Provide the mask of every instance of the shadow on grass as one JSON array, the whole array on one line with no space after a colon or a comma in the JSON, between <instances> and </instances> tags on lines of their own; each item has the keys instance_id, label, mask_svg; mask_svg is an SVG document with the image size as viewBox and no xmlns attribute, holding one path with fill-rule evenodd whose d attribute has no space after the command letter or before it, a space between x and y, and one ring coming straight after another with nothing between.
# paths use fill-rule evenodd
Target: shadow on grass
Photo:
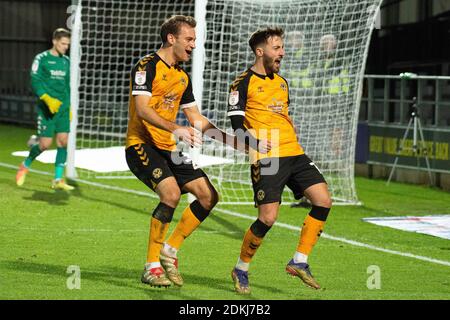
<instances>
[{"instance_id":1,"label":"shadow on grass","mask_svg":"<svg viewBox=\"0 0 450 320\"><path fill-rule=\"evenodd\" d=\"M140 282L141 271L108 266L92 268L83 268L81 265L81 285L83 290L83 281L89 280L90 281L101 282L110 287L134 289L138 292L143 293L151 299L158 300L168 300L172 299L181 300L187 299L192 301L200 298L187 294L185 289L174 286L167 288L153 288ZM27 273L59 277L63 285L72 274L66 272L68 266L41 263L19 260L14 261L4 261L0 263L1 267L23 273ZM231 278L223 279L212 278L204 275L190 274L184 274L185 283L189 285L196 285L201 287L223 291L228 293L233 292L233 286ZM257 284L255 283L253 287L269 291L273 293L281 293L284 292L275 287ZM124 294L117 290L117 297L109 295L106 297L99 294L98 299L110 298L114 299ZM251 296L245 296L246 299L256 299ZM129 292L131 299L134 292ZM217 296L222 295L218 291ZM87 296L92 296L88 292ZM210 298L217 299L215 296Z\"/></svg>"},{"instance_id":2,"label":"shadow on grass","mask_svg":"<svg viewBox=\"0 0 450 320\"><path fill-rule=\"evenodd\" d=\"M116 299L124 295L118 288L124 288L133 289L138 291L134 293L129 291L126 294L132 300L134 294L143 293L151 299L159 300L170 299L195 299L184 293L179 289L175 287L167 288L153 288L140 282L141 271L131 271L127 269L112 267L83 268L81 265L81 289L80 293L83 293L83 281L91 281L100 282L109 287L106 296L99 295L97 299ZM17 260L19 261L2 261L0 265L5 268L23 273L27 273L59 277L62 285L65 285L67 280L72 274L66 272L68 266L39 263ZM116 287L117 296L111 295L111 287ZM91 292L85 295L91 297Z\"/></svg>"},{"instance_id":3,"label":"shadow on grass","mask_svg":"<svg viewBox=\"0 0 450 320\"><path fill-rule=\"evenodd\" d=\"M68 200L70 196L67 192L61 191L35 191L35 189L32 195L30 196L23 197L24 200L47 202L49 205L58 206L68 205ZM32 191L34 190L29 189L26 189Z\"/></svg>"},{"instance_id":4,"label":"shadow on grass","mask_svg":"<svg viewBox=\"0 0 450 320\"><path fill-rule=\"evenodd\" d=\"M69 195L76 197L93 202L97 202L97 203L110 205L118 208L124 210L145 215L150 217L151 212L146 212L148 211L137 209L139 208L132 207L123 202L113 201L114 197L112 194L107 200L105 197L100 198L96 198L95 195L97 193L89 193L92 195L89 195L85 192L83 192L83 188L79 186L79 184L75 181L70 180L70 184L74 186L75 190L71 191ZM137 202L140 204L148 202L146 200ZM117 192L116 190L111 192Z\"/></svg>"},{"instance_id":5,"label":"shadow on grass","mask_svg":"<svg viewBox=\"0 0 450 320\"><path fill-rule=\"evenodd\" d=\"M235 240L242 240L246 230L251 224L242 223L242 226L238 226L238 225L227 220L219 216L221 214L218 212L213 212L207 219L211 220L217 223L229 231L222 232L214 228L210 228L203 225L199 225L201 229L207 231L213 231L220 235L222 235Z\"/></svg>"},{"instance_id":6,"label":"shadow on grass","mask_svg":"<svg viewBox=\"0 0 450 320\"><path fill-rule=\"evenodd\" d=\"M204 275L192 274L185 273L183 276L186 283L190 283L216 289L221 291L225 291L229 292L234 290L234 286L231 277L231 268L229 273L226 278L220 279L209 277ZM250 284L252 288L257 288L271 292L280 294L284 292L277 288L252 282ZM246 299L256 299L251 296L246 296Z\"/></svg>"}]
</instances>

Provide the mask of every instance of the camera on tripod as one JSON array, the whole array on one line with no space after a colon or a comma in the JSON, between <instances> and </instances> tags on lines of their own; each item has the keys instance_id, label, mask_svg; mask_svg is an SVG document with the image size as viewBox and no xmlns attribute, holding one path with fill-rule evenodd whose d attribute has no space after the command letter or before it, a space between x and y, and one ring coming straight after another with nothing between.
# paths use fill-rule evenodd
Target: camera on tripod
<instances>
[{"instance_id":1,"label":"camera on tripod","mask_svg":"<svg viewBox=\"0 0 450 320\"><path fill-rule=\"evenodd\" d=\"M416 158L424 157L426 162L430 183L432 185L434 184L432 176L431 171L428 155L428 150L425 142L421 124L419 114L419 108L416 97L414 97L410 108L410 118L406 129L402 139L397 149L397 154L387 182L388 186L392 178L398 162L400 154L403 150L411 150ZM409 131L412 125L413 129L413 142L412 147L405 147L405 142L408 136ZM420 136L420 146L419 148L418 141L418 133Z\"/></svg>"}]
</instances>

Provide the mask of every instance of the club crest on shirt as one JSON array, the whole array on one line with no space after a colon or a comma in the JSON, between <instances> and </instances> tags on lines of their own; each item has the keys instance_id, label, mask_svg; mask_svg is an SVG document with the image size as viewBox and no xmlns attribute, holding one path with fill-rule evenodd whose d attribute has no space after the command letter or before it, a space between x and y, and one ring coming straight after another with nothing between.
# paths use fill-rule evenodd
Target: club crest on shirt
<instances>
[{"instance_id":1,"label":"club crest on shirt","mask_svg":"<svg viewBox=\"0 0 450 320\"><path fill-rule=\"evenodd\" d=\"M145 84L146 80L146 71L137 71L135 75L135 82L137 85L141 85Z\"/></svg>"},{"instance_id":2,"label":"club crest on shirt","mask_svg":"<svg viewBox=\"0 0 450 320\"><path fill-rule=\"evenodd\" d=\"M285 83L281 83L280 86L280 88L284 91L288 90L287 89L287 87Z\"/></svg>"},{"instance_id":3,"label":"club crest on shirt","mask_svg":"<svg viewBox=\"0 0 450 320\"><path fill-rule=\"evenodd\" d=\"M152 174L155 179L159 179L161 177L162 173L162 169L161 168L157 168L153 170Z\"/></svg>"},{"instance_id":4,"label":"club crest on shirt","mask_svg":"<svg viewBox=\"0 0 450 320\"><path fill-rule=\"evenodd\" d=\"M186 79L183 77L181 77L180 80L180 82L182 86L186 86Z\"/></svg>"},{"instance_id":5,"label":"club crest on shirt","mask_svg":"<svg viewBox=\"0 0 450 320\"><path fill-rule=\"evenodd\" d=\"M237 91L232 91L231 93L230 91L229 98L229 105L234 106L235 104L236 106L239 101L239 92Z\"/></svg>"}]
</instances>

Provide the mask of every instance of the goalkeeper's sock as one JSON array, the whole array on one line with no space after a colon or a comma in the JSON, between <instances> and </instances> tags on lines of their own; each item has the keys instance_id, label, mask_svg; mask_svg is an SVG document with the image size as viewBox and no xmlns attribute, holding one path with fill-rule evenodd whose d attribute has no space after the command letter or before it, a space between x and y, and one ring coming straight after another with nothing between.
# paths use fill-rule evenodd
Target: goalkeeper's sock
<instances>
[{"instance_id":1,"label":"goalkeeper's sock","mask_svg":"<svg viewBox=\"0 0 450 320\"><path fill-rule=\"evenodd\" d=\"M307 256L310 254L314 246L317 242L321 234L330 209L330 208L321 207L313 205L311 210L308 215L305 219L303 225L297 249L297 252L301 253Z\"/></svg>"},{"instance_id":2,"label":"goalkeeper's sock","mask_svg":"<svg viewBox=\"0 0 450 320\"><path fill-rule=\"evenodd\" d=\"M198 200L196 200L187 207L185 209L180 220L176 226L173 232L167 241L168 245L178 250L184 241L201 223L208 216L210 211L203 208Z\"/></svg>"},{"instance_id":3,"label":"goalkeeper's sock","mask_svg":"<svg viewBox=\"0 0 450 320\"><path fill-rule=\"evenodd\" d=\"M31 148L28 156L23 163L25 167L29 168L36 157L38 157L42 152L39 147L39 144L34 144Z\"/></svg>"},{"instance_id":4,"label":"goalkeeper's sock","mask_svg":"<svg viewBox=\"0 0 450 320\"><path fill-rule=\"evenodd\" d=\"M241 248L240 257L240 261L246 263L250 263L254 255L261 244L264 237L266 233L270 230L271 226L266 225L258 219L250 226L250 227L245 234Z\"/></svg>"},{"instance_id":5,"label":"goalkeeper's sock","mask_svg":"<svg viewBox=\"0 0 450 320\"><path fill-rule=\"evenodd\" d=\"M148 245L147 258L147 263L159 263L159 257L161 248L163 244L164 239L168 230L170 223L164 223L157 219L152 216L150 226L150 232Z\"/></svg>"},{"instance_id":6,"label":"goalkeeper's sock","mask_svg":"<svg viewBox=\"0 0 450 320\"><path fill-rule=\"evenodd\" d=\"M65 166L66 165L67 153L67 148L65 147L58 147L57 150L56 158L55 163L55 180L59 180L63 178Z\"/></svg>"}]
</instances>

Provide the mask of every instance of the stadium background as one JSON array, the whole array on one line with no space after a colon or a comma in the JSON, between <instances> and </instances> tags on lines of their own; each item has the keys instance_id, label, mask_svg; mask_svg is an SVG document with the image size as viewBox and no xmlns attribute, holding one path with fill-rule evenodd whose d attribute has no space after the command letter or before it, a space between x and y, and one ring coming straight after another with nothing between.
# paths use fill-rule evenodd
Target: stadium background
<instances>
[{"instance_id":1,"label":"stadium background","mask_svg":"<svg viewBox=\"0 0 450 320\"><path fill-rule=\"evenodd\" d=\"M371 135L384 139L392 137L401 138L409 119L409 106L413 96L420 94L422 124L424 128L425 140L431 140L443 144L444 152L436 160L430 157L435 185L446 190L450 190L450 162L448 149L450 117L450 81L446 79L436 81L433 77L450 75L450 2L443 0L385 0L382 5L380 17L380 28L373 31L367 62L366 75L380 75L374 79L365 78L362 102L360 107L355 170L358 175L377 178L387 178L395 156L387 151L373 152L374 148L370 146ZM1 26L0 34L0 121L33 127L35 122L35 99L31 94L29 82L29 68L35 54L44 50L50 46L49 34L58 26L65 26L69 23L75 8L71 7L72 1L21 1L7 1L1 0L0 5ZM417 166L414 157L401 163L394 180L421 184L429 182L424 161ZM402 85L400 78L390 79L384 75L398 76L401 72L409 72L432 77L427 79L404 81ZM129 58L130 66L138 59L137 55ZM401 94L403 84L406 89Z\"/></svg>"}]
</instances>

